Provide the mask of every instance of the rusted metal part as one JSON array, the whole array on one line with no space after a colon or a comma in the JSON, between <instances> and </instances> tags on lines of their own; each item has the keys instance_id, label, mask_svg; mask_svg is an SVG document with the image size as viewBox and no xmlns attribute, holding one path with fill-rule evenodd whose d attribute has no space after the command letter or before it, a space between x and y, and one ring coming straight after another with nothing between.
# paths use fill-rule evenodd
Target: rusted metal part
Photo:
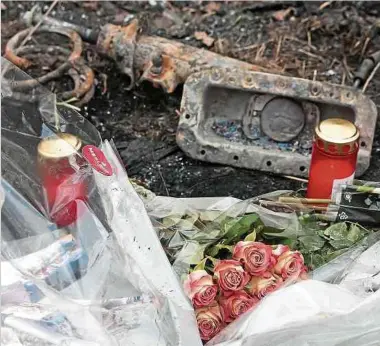
<instances>
[{"instance_id":1,"label":"rusted metal part","mask_svg":"<svg viewBox=\"0 0 380 346\"><path fill-rule=\"evenodd\" d=\"M80 107L88 103L93 97L95 93L95 86L93 83L90 88L88 92L86 92L82 98L78 101L75 102L74 105Z\"/></svg>"},{"instance_id":2,"label":"rusted metal part","mask_svg":"<svg viewBox=\"0 0 380 346\"><path fill-rule=\"evenodd\" d=\"M88 102L92 97L94 93L94 73L91 68L85 65L83 58L78 58L73 61L67 61L67 57L70 55L71 51L59 46L37 45L35 46L26 46L22 47L18 50L18 54L32 60L40 58L41 54L47 54L52 56L55 62L61 62L62 64L56 69L38 78L21 81L10 82L13 91L16 92L35 88L54 79L57 79L67 72L74 82L74 90L66 91L57 95L59 99L66 100L74 97L80 100L73 104L82 105Z\"/></svg>"},{"instance_id":3,"label":"rusted metal part","mask_svg":"<svg viewBox=\"0 0 380 346\"><path fill-rule=\"evenodd\" d=\"M57 27L77 30L83 39L92 42L97 34L97 47L99 52L111 58L116 62L119 69L130 78L130 89L137 83L145 80L162 87L167 92L173 92L179 84L183 84L192 73L212 67L237 68L250 71L269 72L282 72L268 69L217 54L205 49L201 49L160 37L138 35L138 20L133 20L128 26L120 26L109 24L102 27L99 32L48 17L44 17L40 11L34 10L24 15L24 20L30 25L41 20L45 23L53 25Z\"/></svg>"},{"instance_id":4,"label":"rusted metal part","mask_svg":"<svg viewBox=\"0 0 380 346\"><path fill-rule=\"evenodd\" d=\"M69 70L68 74L73 80L75 86L73 90L65 92L59 95L63 100L72 98L73 96L81 100L76 104L80 105L86 103L85 101L90 99L93 95L94 89L94 73L91 68L90 68L83 63L75 63L73 69ZM84 96L85 98L83 102Z\"/></svg>"},{"instance_id":5,"label":"rusted metal part","mask_svg":"<svg viewBox=\"0 0 380 346\"><path fill-rule=\"evenodd\" d=\"M32 62L27 59L18 56L18 51L19 46L23 40L29 33L31 31L31 27L18 33L9 40L5 48L5 58L6 58L20 68L25 69L31 66ZM69 38L73 44L73 48L71 53L67 59L70 63L81 57L82 51L82 39L75 31L63 28L48 25L44 25L36 30L36 33L40 33L44 32L61 34Z\"/></svg>"},{"instance_id":6,"label":"rusted metal part","mask_svg":"<svg viewBox=\"0 0 380 346\"><path fill-rule=\"evenodd\" d=\"M241 69L212 68L191 75L185 83L181 105L179 126L177 132L177 143L186 154L200 160L252 169L256 169L276 173L307 177L315 125L325 119L335 117L343 118L355 123L360 132L360 147L356 173L359 177L369 166L377 118L376 105L364 94L352 88L291 77L255 72L249 72Z\"/></svg>"},{"instance_id":7,"label":"rusted metal part","mask_svg":"<svg viewBox=\"0 0 380 346\"><path fill-rule=\"evenodd\" d=\"M120 70L130 78L129 90L135 85L135 73L134 69L135 65L134 62L138 24L137 20L133 20L131 24L125 27L108 24L103 27L99 34L97 45L99 52L108 56L115 60Z\"/></svg>"},{"instance_id":8,"label":"rusted metal part","mask_svg":"<svg viewBox=\"0 0 380 346\"><path fill-rule=\"evenodd\" d=\"M234 59L222 56L204 49L200 49L160 37L150 36L136 36L138 28L138 22L135 20L127 26L119 26L108 24L101 29L97 42L97 46L100 52L114 59L122 71L131 77L132 83L137 75L140 82L146 80L156 85L160 86L169 93L174 91L178 84L183 84L191 74L198 71L212 67L236 68L253 71L269 72L264 68Z\"/></svg>"},{"instance_id":9,"label":"rusted metal part","mask_svg":"<svg viewBox=\"0 0 380 346\"><path fill-rule=\"evenodd\" d=\"M67 22L61 21L56 19L52 17L47 16L42 13L42 8L37 4L29 11L24 14L22 19L27 26L30 27L42 21L46 25L53 27L62 28L74 31L80 35L86 42L96 43L99 32L100 31L87 28Z\"/></svg>"}]
</instances>

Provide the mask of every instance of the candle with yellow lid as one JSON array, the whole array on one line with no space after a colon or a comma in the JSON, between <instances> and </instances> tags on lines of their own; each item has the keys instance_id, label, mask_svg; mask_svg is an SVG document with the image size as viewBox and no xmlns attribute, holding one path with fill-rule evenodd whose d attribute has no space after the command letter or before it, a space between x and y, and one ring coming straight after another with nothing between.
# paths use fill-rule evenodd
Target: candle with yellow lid
<instances>
[{"instance_id":1,"label":"candle with yellow lid","mask_svg":"<svg viewBox=\"0 0 380 346\"><path fill-rule=\"evenodd\" d=\"M87 197L87 193L86 170L84 169L86 162L81 155L80 150L82 146L81 140L76 136L66 133L58 133L58 134L45 138L38 144L38 169L43 185L45 198L50 218L54 222L60 227L66 226L74 222L77 218L77 205L76 201L80 200L85 201Z\"/></svg>"},{"instance_id":2,"label":"candle with yellow lid","mask_svg":"<svg viewBox=\"0 0 380 346\"><path fill-rule=\"evenodd\" d=\"M337 118L323 120L316 128L309 174L309 180L307 194L307 198L317 198L328 199L334 196L334 191L342 184L351 184L354 178L357 160L359 132L355 125L348 120Z\"/></svg>"}]
</instances>

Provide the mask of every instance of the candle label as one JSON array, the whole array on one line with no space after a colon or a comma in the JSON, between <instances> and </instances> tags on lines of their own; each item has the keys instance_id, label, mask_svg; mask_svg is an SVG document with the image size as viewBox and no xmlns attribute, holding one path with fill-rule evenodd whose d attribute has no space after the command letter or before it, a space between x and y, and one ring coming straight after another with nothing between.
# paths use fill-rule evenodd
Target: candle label
<instances>
[{"instance_id":1,"label":"candle label","mask_svg":"<svg viewBox=\"0 0 380 346\"><path fill-rule=\"evenodd\" d=\"M84 157L93 168L100 173L106 176L111 176L113 173L112 167L101 150L95 146L91 145L87 145L82 148L82 153Z\"/></svg>"},{"instance_id":2,"label":"candle label","mask_svg":"<svg viewBox=\"0 0 380 346\"><path fill-rule=\"evenodd\" d=\"M343 185L352 184L352 183L354 179L355 172L353 172L353 174L348 177L341 179L335 179L333 182L331 198L332 200L336 200L337 202L335 203L339 204L340 202L338 195L339 195L339 189L341 185Z\"/></svg>"}]
</instances>

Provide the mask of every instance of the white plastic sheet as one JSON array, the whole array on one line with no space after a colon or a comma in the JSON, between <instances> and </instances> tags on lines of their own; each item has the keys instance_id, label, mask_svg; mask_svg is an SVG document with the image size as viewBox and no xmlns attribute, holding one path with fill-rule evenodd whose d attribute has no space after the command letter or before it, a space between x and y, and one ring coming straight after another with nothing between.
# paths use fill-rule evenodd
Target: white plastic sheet
<instances>
[{"instance_id":1,"label":"white plastic sheet","mask_svg":"<svg viewBox=\"0 0 380 346\"><path fill-rule=\"evenodd\" d=\"M5 198L2 209L2 242L1 267L2 285L1 290L2 346L50 345L133 346L196 346L201 344L192 307L182 291L181 285L173 272L140 199L130 184L124 168L116 152L108 141L101 141L98 133L92 125L70 108L58 107L54 95L39 86L33 89L19 89L19 82L31 78L2 58L3 87L6 92L2 94L2 185ZM59 229L50 217L52 213L44 199L45 187L37 173L37 146L42 138L57 136L57 132L68 132L80 138L85 145L91 144L101 150L112 169L112 176L103 175L90 165L79 166L75 160L69 161L74 171L70 181L63 181L59 188L72 187L71 183L77 179L86 181L88 194L86 199L74 199L77 216L73 222ZM64 206L65 199L53 206L58 210ZM80 150L74 154L79 157L84 156Z\"/></svg>"},{"instance_id":2,"label":"white plastic sheet","mask_svg":"<svg viewBox=\"0 0 380 346\"><path fill-rule=\"evenodd\" d=\"M374 233L362 242L334 260L311 273L312 279L288 286L269 295L256 307L230 324L207 344L207 346L296 346L378 345L380 338L380 275L380 233ZM204 211L213 211L232 216L241 212L258 212L266 225L285 228L297 224L296 214L275 213L246 201L230 198L205 198L177 199L151 195L145 201L149 215L154 219L160 219L167 216ZM189 259L186 254L197 251L199 247L183 238L185 245L172 265L179 275L187 269L186 265ZM260 198L271 196L275 194L269 194Z\"/></svg>"}]
</instances>

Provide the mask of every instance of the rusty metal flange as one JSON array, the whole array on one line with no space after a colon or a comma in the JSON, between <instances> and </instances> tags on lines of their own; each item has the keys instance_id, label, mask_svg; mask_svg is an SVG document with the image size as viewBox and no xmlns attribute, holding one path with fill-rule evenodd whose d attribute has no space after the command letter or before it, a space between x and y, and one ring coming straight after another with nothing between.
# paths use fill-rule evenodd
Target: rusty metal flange
<instances>
[{"instance_id":1,"label":"rusty metal flange","mask_svg":"<svg viewBox=\"0 0 380 346\"><path fill-rule=\"evenodd\" d=\"M367 96L349 87L277 75L233 69L215 68L190 75L185 84L181 106L181 114L177 134L177 142L181 149L190 156L200 160L252 169L256 169L275 173L302 176L307 176L315 124L327 118L340 117L353 121L360 130L360 147L356 174L360 176L369 166L377 118L376 106ZM295 132L295 138L281 132L286 126ZM294 116L301 116L299 127L294 127ZM266 127L272 130L267 133L263 132L263 120ZM248 125L253 136L245 136ZM290 114L281 105L284 100ZM284 138L283 142L278 142L274 138ZM273 138L268 137L275 131ZM298 109L292 103L297 104ZM298 111L292 113L292 109Z\"/></svg>"}]
</instances>

